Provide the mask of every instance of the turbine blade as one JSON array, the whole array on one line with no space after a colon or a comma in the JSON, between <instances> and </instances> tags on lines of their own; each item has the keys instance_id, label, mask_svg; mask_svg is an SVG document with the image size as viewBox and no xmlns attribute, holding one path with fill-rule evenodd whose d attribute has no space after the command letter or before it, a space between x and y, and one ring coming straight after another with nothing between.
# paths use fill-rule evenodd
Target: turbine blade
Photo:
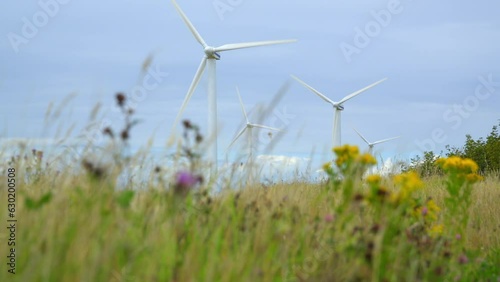
<instances>
[{"instance_id":1,"label":"turbine blade","mask_svg":"<svg viewBox=\"0 0 500 282\"><path fill-rule=\"evenodd\" d=\"M247 127L246 125L236 136L232 141L229 146L228 146L226 150L228 150L237 140L245 131L246 131Z\"/></svg>"},{"instance_id":2,"label":"turbine blade","mask_svg":"<svg viewBox=\"0 0 500 282\"><path fill-rule=\"evenodd\" d=\"M216 52L220 52L234 50L239 49L256 47L263 46L281 44L283 44L290 43L298 41L294 39L292 40L284 40L264 41L255 42L241 43L227 44L214 48L215 53Z\"/></svg>"},{"instance_id":3,"label":"turbine blade","mask_svg":"<svg viewBox=\"0 0 500 282\"><path fill-rule=\"evenodd\" d=\"M395 137L394 137L381 140L377 141L371 144L374 145L382 143L393 140L401 137L399 136Z\"/></svg>"},{"instance_id":4,"label":"turbine blade","mask_svg":"<svg viewBox=\"0 0 500 282\"><path fill-rule=\"evenodd\" d=\"M353 128L360 137L369 145L371 144L363 135L354 128Z\"/></svg>"},{"instance_id":5,"label":"turbine blade","mask_svg":"<svg viewBox=\"0 0 500 282\"><path fill-rule=\"evenodd\" d=\"M382 79L364 88L353 93L348 95L338 102L336 103L339 105L347 101L371 88L387 80L387 78Z\"/></svg>"},{"instance_id":6,"label":"turbine blade","mask_svg":"<svg viewBox=\"0 0 500 282\"><path fill-rule=\"evenodd\" d=\"M252 124L253 127L255 127L259 128L272 130L276 131L280 131L280 129L275 128L267 126L256 124Z\"/></svg>"},{"instance_id":7,"label":"turbine blade","mask_svg":"<svg viewBox=\"0 0 500 282\"><path fill-rule=\"evenodd\" d=\"M243 112L246 122L247 123L249 122L248 117L243 104L241 97L240 92L238 87L236 87L237 92L239 99L239 103L240 101L241 108Z\"/></svg>"},{"instance_id":8,"label":"turbine blade","mask_svg":"<svg viewBox=\"0 0 500 282\"><path fill-rule=\"evenodd\" d=\"M182 104L178 114L174 122L174 130L177 125L181 117L183 112L195 90L201 78L206 65L207 60L208 59L204 56L197 71L184 100Z\"/></svg>"},{"instance_id":9,"label":"turbine blade","mask_svg":"<svg viewBox=\"0 0 500 282\"><path fill-rule=\"evenodd\" d=\"M301 80L297 77L293 75L290 76L307 88L314 93L327 102L333 105L334 103L333 101L315 89L303 81Z\"/></svg>"},{"instance_id":10,"label":"turbine blade","mask_svg":"<svg viewBox=\"0 0 500 282\"><path fill-rule=\"evenodd\" d=\"M208 46L202 37L198 32L187 16L185 14L175 0L172 0L172 2L177 11L180 15L185 23L188 27L196 39L204 48Z\"/></svg>"}]
</instances>

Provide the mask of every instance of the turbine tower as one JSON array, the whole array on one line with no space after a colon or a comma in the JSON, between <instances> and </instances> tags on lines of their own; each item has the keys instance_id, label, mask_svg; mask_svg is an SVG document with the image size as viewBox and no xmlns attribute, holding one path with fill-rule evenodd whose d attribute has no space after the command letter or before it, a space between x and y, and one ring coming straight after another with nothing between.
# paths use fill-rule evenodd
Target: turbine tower
<instances>
[{"instance_id":1,"label":"turbine tower","mask_svg":"<svg viewBox=\"0 0 500 282\"><path fill-rule=\"evenodd\" d=\"M208 134L213 143L212 148L209 153L209 159L211 163L212 171L212 175L217 174L217 114L216 91L216 61L221 59L219 52L229 51L239 49L295 42L297 40L287 40L265 41L245 43L226 44L218 47L215 47L208 45L182 10L175 0L172 0L172 3L195 38L203 47L204 55L187 93L174 123L174 130L185 108L196 88L206 67L208 72L208 126Z\"/></svg>"},{"instance_id":2,"label":"turbine tower","mask_svg":"<svg viewBox=\"0 0 500 282\"><path fill-rule=\"evenodd\" d=\"M251 123L248 118L248 116L245 110L244 105L242 101L240 93L238 88L236 88L236 89L243 114L245 118L246 123L245 127L241 129L234 139L232 141L228 147L226 151L246 132L247 132L248 139L249 153L249 157L248 159L250 163L252 162L253 134L252 136L253 128L258 128L271 130L276 131L280 131L279 129L263 125Z\"/></svg>"},{"instance_id":3,"label":"turbine tower","mask_svg":"<svg viewBox=\"0 0 500 282\"><path fill-rule=\"evenodd\" d=\"M373 147L378 144L393 140L399 138L400 138L400 136L389 138L373 142L369 142L362 134L355 129L354 129L359 136L366 142L369 147L369 151L367 151L371 154L373 150Z\"/></svg>"},{"instance_id":4,"label":"turbine tower","mask_svg":"<svg viewBox=\"0 0 500 282\"><path fill-rule=\"evenodd\" d=\"M332 105L335 110L333 130L333 147L341 146L341 113L344 109L343 103L347 101L373 87L381 83L387 79L387 77L370 85L362 89L348 95L341 99L340 101L336 102L330 99L297 77L292 74L292 77L308 89L328 103Z\"/></svg>"}]
</instances>

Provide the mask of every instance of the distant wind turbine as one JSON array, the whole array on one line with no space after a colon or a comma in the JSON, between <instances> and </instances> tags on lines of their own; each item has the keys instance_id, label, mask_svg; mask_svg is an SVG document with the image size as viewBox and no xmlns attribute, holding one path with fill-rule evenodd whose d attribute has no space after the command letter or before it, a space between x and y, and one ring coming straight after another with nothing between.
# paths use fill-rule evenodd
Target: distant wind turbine
<instances>
[{"instance_id":1,"label":"distant wind turbine","mask_svg":"<svg viewBox=\"0 0 500 282\"><path fill-rule=\"evenodd\" d=\"M263 125L251 123L248 118L248 116L245 110L238 87L236 89L239 100L243 114L245 118L246 123L245 127L241 129L234 139L232 141L228 147L227 150L246 132L248 137L249 155L248 161L251 163L252 162L253 134L252 136L253 128L258 128L271 130L276 131L280 131L279 129Z\"/></svg>"},{"instance_id":2,"label":"distant wind turbine","mask_svg":"<svg viewBox=\"0 0 500 282\"><path fill-rule=\"evenodd\" d=\"M217 115L216 92L216 61L221 59L220 58L219 52L262 46L295 42L297 40L287 40L265 41L245 43L227 44L217 47L209 46L197 31L194 26L182 10L175 0L172 0L172 3L195 38L203 47L204 55L193 80L174 123L174 130L185 108L196 88L206 67L208 68L208 103L209 111L208 122L208 130L209 134L212 139L212 149L209 156L213 170L212 174L217 173Z\"/></svg>"},{"instance_id":3,"label":"distant wind turbine","mask_svg":"<svg viewBox=\"0 0 500 282\"><path fill-rule=\"evenodd\" d=\"M333 106L335 110L333 130L333 146L336 147L341 145L341 113L344 109L344 106L342 104L365 91L381 83L387 79L387 77L370 85L362 89L350 94L346 96L342 99L340 101L336 102L330 99L318 91L301 80L297 76L292 75L292 77L308 89L314 93L325 101Z\"/></svg>"},{"instance_id":4,"label":"distant wind turbine","mask_svg":"<svg viewBox=\"0 0 500 282\"><path fill-rule=\"evenodd\" d=\"M362 134L355 129L354 129L359 136L366 142L369 147L369 153L372 153L373 149L374 146L378 144L393 140L399 138L400 138L400 136L389 138L373 142L369 142Z\"/></svg>"}]
</instances>

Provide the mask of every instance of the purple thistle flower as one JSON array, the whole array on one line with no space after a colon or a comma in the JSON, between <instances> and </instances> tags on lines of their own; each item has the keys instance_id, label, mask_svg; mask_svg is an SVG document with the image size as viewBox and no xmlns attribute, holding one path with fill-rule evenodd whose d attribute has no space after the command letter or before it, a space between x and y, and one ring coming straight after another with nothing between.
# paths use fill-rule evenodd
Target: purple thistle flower
<instances>
[{"instance_id":1,"label":"purple thistle flower","mask_svg":"<svg viewBox=\"0 0 500 282\"><path fill-rule=\"evenodd\" d=\"M192 189L196 184L201 183L201 178L187 171L181 171L176 174L176 180L175 191L178 193L185 193Z\"/></svg>"}]
</instances>

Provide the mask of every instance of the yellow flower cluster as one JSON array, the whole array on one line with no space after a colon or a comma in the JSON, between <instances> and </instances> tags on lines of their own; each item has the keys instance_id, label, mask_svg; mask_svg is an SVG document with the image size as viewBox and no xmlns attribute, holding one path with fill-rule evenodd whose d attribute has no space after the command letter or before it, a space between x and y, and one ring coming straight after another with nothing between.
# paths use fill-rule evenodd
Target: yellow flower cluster
<instances>
[{"instance_id":1,"label":"yellow flower cluster","mask_svg":"<svg viewBox=\"0 0 500 282\"><path fill-rule=\"evenodd\" d=\"M436 164L443 169L447 173L457 174L460 179L464 179L470 183L474 183L479 181L483 179L480 175L477 174L478 169L478 165L472 160L467 158L462 158L455 156L447 158L441 158L436 161Z\"/></svg>"},{"instance_id":2,"label":"yellow flower cluster","mask_svg":"<svg viewBox=\"0 0 500 282\"><path fill-rule=\"evenodd\" d=\"M344 164L351 162L356 158L359 156L359 150L357 146L343 145L345 146L341 146L333 148L333 152L335 153L337 157L336 162L337 166L341 166Z\"/></svg>"},{"instance_id":3,"label":"yellow flower cluster","mask_svg":"<svg viewBox=\"0 0 500 282\"><path fill-rule=\"evenodd\" d=\"M370 175L366 178L366 182L371 185L374 186L378 186L380 184L381 180L381 176L376 174L372 175Z\"/></svg>"},{"instance_id":4,"label":"yellow flower cluster","mask_svg":"<svg viewBox=\"0 0 500 282\"><path fill-rule=\"evenodd\" d=\"M368 153L360 154L358 146L344 145L337 147L333 148L333 152L336 154L337 158L335 162L338 167L340 167L345 164L349 164L354 161L358 162L364 165L372 165L376 164L376 159L372 155Z\"/></svg>"},{"instance_id":5,"label":"yellow flower cluster","mask_svg":"<svg viewBox=\"0 0 500 282\"><path fill-rule=\"evenodd\" d=\"M423 187L424 184L416 172L413 171L397 175L393 178L395 184L401 186L401 189L396 193L391 195L393 202L399 202L400 200L404 200L410 196L413 192Z\"/></svg>"},{"instance_id":6,"label":"yellow flower cluster","mask_svg":"<svg viewBox=\"0 0 500 282\"><path fill-rule=\"evenodd\" d=\"M448 171L453 170L470 173L474 173L478 171L478 166L473 160L466 158L465 159L455 156L451 156L453 157L445 158L441 158L436 161L436 162L443 170Z\"/></svg>"},{"instance_id":7,"label":"yellow flower cluster","mask_svg":"<svg viewBox=\"0 0 500 282\"><path fill-rule=\"evenodd\" d=\"M324 172L325 171L326 172L332 169L331 164L330 162L323 164L322 168Z\"/></svg>"},{"instance_id":8,"label":"yellow flower cluster","mask_svg":"<svg viewBox=\"0 0 500 282\"><path fill-rule=\"evenodd\" d=\"M415 217L419 218L423 218L427 221L434 222L438 219L439 212L441 211L440 207L431 199L429 199L424 206L420 206L414 209L413 214Z\"/></svg>"},{"instance_id":9,"label":"yellow flower cluster","mask_svg":"<svg viewBox=\"0 0 500 282\"><path fill-rule=\"evenodd\" d=\"M377 162L375 158L370 154L368 153L364 153L366 154L363 154L358 157L358 161L362 164L367 165L375 165Z\"/></svg>"},{"instance_id":10,"label":"yellow flower cluster","mask_svg":"<svg viewBox=\"0 0 500 282\"><path fill-rule=\"evenodd\" d=\"M443 233L444 229L444 225L442 224L435 224L428 228L427 230L428 234L432 237L437 237L441 235Z\"/></svg>"}]
</instances>

